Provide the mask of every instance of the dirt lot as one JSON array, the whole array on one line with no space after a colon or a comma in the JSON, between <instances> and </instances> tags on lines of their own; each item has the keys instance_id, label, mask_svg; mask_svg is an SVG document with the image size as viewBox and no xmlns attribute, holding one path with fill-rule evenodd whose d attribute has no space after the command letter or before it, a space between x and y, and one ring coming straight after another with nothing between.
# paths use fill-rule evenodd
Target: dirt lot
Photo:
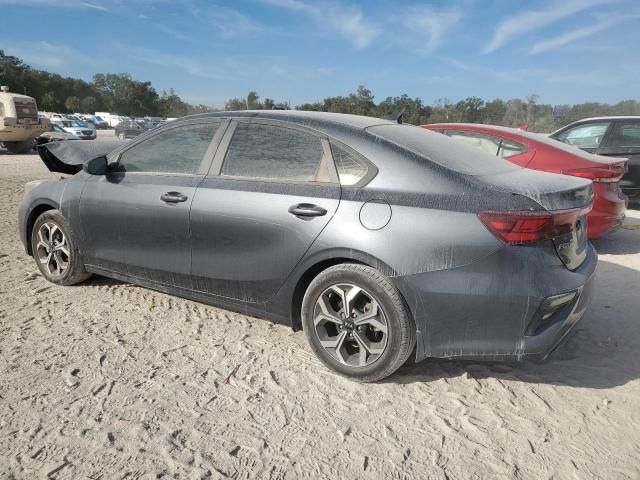
<instances>
[{"instance_id":1,"label":"dirt lot","mask_svg":"<svg viewBox=\"0 0 640 480\"><path fill-rule=\"evenodd\" d=\"M23 251L16 232L16 211L26 180L51 177L35 155L10 156L0 154L0 399L0 478L131 479L146 478L420 478L451 479L468 478L589 479L640 478L640 229L640 213L631 211L627 226L599 243L598 289L590 310L569 341L545 364L502 365L433 360L405 367L383 384L360 385L330 374L314 358L306 346L303 334L271 323L99 277L77 287L58 287L46 282Z\"/></svg>"}]
</instances>

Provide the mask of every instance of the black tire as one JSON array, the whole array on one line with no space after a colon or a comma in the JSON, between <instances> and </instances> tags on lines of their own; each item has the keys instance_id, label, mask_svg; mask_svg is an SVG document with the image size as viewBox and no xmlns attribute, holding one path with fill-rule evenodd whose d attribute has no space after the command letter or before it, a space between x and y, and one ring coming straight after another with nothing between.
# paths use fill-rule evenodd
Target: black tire
<instances>
[{"instance_id":1,"label":"black tire","mask_svg":"<svg viewBox=\"0 0 640 480\"><path fill-rule=\"evenodd\" d=\"M28 141L14 142L4 142L5 148L12 154L20 154L29 153L33 149L34 145L34 140L26 140Z\"/></svg>"},{"instance_id":2,"label":"black tire","mask_svg":"<svg viewBox=\"0 0 640 480\"><path fill-rule=\"evenodd\" d=\"M51 282L60 285L66 286L76 284L84 281L92 275L85 270L83 260L70 225L59 211L54 209L46 211L37 218L34 224L31 234L31 242L34 259L38 268L44 277ZM54 257L57 252L62 261L66 258L66 265L65 270L58 274L55 269L45 265L41 259L48 257L49 251L42 247L39 232L46 223L44 229L47 230L51 225L55 225L62 233L64 237L54 234L53 242L61 238L65 240L66 249L68 255L61 250L53 253Z\"/></svg>"},{"instance_id":3,"label":"black tire","mask_svg":"<svg viewBox=\"0 0 640 480\"><path fill-rule=\"evenodd\" d=\"M123 133L119 133L118 136L119 140L124 141L126 140L126 135Z\"/></svg>"},{"instance_id":4,"label":"black tire","mask_svg":"<svg viewBox=\"0 0 640 480\"><path fill-rule=\"evenodd\" d=\"M399 292L381 272L368 266L356 264L341 264L329 268L320 273L310 284L304 296L301 313L303 329L311 348L319 359L330 369L341 375L360 382L375 382L387 377L393 373L408 360L416 344L416 328L412 317L405 302ZM319 298L334 285L348 284L358 287L374 298L382 310L387 329L387 337L383 352L370 364L363 366L348 365L336 359L322 344L314 323L314 316Z\"/></svg>"}]
</instances>

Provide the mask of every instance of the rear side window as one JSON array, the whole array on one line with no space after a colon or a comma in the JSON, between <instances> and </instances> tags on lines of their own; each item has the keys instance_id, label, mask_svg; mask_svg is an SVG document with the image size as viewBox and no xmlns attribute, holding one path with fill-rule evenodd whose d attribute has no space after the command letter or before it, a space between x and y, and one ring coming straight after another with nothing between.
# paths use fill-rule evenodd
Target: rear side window
<instances>
[{"instance_id":1,"label":"rear side window","mask_svg":"<svg viewBox=\"0 0 640 480\"><path fill-rule=\"evenodd\" d=\"M485 133L465 131L458 131L448 130L445 134L454 139L462 141L470 145L480 149L491 155L497 155L499 146L501 140L497 137Z\"/></svg>"},{"instance_id":2,"label":"rear side window","mask_svg":"<svg viewBox=\"0 0 640 480\"><path fill-rule=\"evenodd\" d=\"M555 136L555 139L567 144L574 145L580 148L598 148L610 124L609 120L601 122L596 122L577 126L569 129Z\"/></svg>"},{"instance_id":3,"label":"rear side window","mask_svg":"<svg viewBox=\"0 0 640 480\"><path fill-rule=\"evenodd\" d=\"M313 135L298 130L267 124L239 122L237 126L225 157L221 172L222 176L228 176L288 181L309 182L330 182L328 161L325 157L321 139Z\"/></svg>"},{"instance_id":4,"label":"rear side window","mask_svg":"<svg viewBox=\"0 0 640 480\"><path fill-rule=\"evenodd\" d=\"M206 124L188 125L174 128L158 134L132 147L121 154L119 164L120 169L127 172L171 173L184 174L196 174L220 122Z\"/></svg>"},{"instance_id":5,"label":"rear side window","mask_svg":"<svg viewBox=\"0 0 640 480\"><path fill-rule=\"evenodd\" d=\"M349 186L357 184L359 182L367 175L369 167L365 161L354 154L339 146L333 143L331 145L332 154L338 174L341 185Z\"/></svg>"},{"instance_id":6,"label":"rear side window","mask_svg":"<svg viewBox=\"0 0 640 480\"><path fill-rule=\"evenodd\" d=\"M500 144L498 151L498 156L504 158L508 158L513 156L518 155L527 151L527 146L509 140L501 139Z\"/></svg>"},{"instance_id":7,"label":"rear side window","mask_svg":"<svg viewBox=\"0 0 640 480\"><path fill-rule=\"evenodd\" d=\"M640 147L640 121L617 121L611 135L607 143L607 146L612 147Z\"/></svg>"}]
</instances>

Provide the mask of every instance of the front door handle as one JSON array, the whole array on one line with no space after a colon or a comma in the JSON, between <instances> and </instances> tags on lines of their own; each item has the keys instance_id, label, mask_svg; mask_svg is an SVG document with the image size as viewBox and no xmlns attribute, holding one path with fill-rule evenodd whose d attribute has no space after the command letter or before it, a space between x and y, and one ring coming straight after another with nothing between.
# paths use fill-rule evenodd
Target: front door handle
<instances>
[{"instance_id":1,"label":"front door handle","mask_svg":"<svg viewBox=\"0 0 640 480\"><path fill-rule=\"evenodd\" d=\"M180 192L171 191L165 193L161 195L160 199L165 202L172 203L177 203L184 202L186 201L188 197Z\"/></svg>"},{"instance_id":2,"label":"front door handle","mask_svg":"<svg viewBox=\"0 0 640 480\"><path fill-rule=\"evenodd\" d=\"M311 217L322 216L326 214L327 210L319 206L313 204L305 203L299 203L301 204L292 205L288 210L288 212L296 216L305 217Z\"/></svg>"}]
</instances>

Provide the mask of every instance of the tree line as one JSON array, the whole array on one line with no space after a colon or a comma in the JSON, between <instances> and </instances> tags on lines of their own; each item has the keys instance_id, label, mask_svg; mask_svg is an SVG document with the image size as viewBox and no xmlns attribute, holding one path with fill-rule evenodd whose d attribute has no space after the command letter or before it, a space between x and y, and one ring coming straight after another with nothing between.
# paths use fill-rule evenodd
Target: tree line
<instances>
[{"instance_id":1,"label":"tree line","mask_svg":"<svg viewBox=\"0 0 640 480\"><path fill-rule=\"evenodd\" d=\"M640 115L640 103L636 100L627 100L614 104L590 102L571 105L540 104L538 95L530 95L524 98L486 100L473 96L455 102L447 98L440 98L430 105L418 97L412 98L405 94L386 98L376 103L373 93L364 86L359 86L356 91L345 96L328 97L315 103L307 103L294 107L299 110L345 113L395 119L402 113L403 122L413 124L452 122L481 123L517 127L525 126L532 132L548 132L581 118L610 115ZM133 116L155 116L174 117L217 110L205 105L193 105L185 101L171 89L158 94L150 82L134 80L129 74L97 73L91 82L62 76L30 67L17 57L7 55L0 49L0 84L9 86L17 93L24 93L36 98L39 108L46 111L91 113L97 111L106 111ZM269 109L275 108L286 109L291 108L287 101L276 102L272 97L261 99L257 92L251 91L243 98L231 98L225 102L224 110Z\"/></svg>"},{"instance_id":2,"label":"tree line","mask_svg":"<svg viewBox=\"0 0 640 480\"><path fill-rule=\"evenodd\" d=\"M9 86L13 92L26 94L35 98L40 110L58 112L72 112L92 113L98 111L105 111L132 116L152 116L177 117L211 110L206 105L192 105L180 98L172 88L159 94L149 81L136 81L128 74L99 73L94 75L93 80L89 82L80 79L65 77L42 70L35 69L26 64L18 57L7 55L0 49L0 84Z\"/></svg>"}]
</instances>

